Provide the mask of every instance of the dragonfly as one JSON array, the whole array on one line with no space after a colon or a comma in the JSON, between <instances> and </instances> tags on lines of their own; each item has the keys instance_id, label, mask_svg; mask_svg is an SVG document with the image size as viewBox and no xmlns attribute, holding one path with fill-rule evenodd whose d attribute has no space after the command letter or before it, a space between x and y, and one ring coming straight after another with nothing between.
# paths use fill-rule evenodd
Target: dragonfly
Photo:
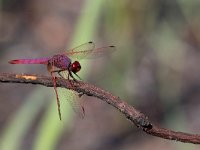
<instances>
[{"instance_id":1,"label":"dragonfly","mask_svg":"<svg viewBox=\"0 0 200 150\"><path fill-rule=\"evenodd\" d=\"M58 111L59 118L61 121L61 115L60 102L58 93L56 85L56 78L55 73L59 73L58 74L61 78L68 79L68 81L71 77L73 80L77 81L77 79L82 80L78 74L77 74L81 69L81 65L79 61L82 59L89 58L96 58L111 54L111 53L115 51L115 46L108 46L104 47L96 48L94 42L89 42L85 43L69 50L58 54L56 54L51 57L36 58L30 59L17 59L9 61L10 64L42 64L47 66L47 70L50 72L52 79L54 89L56 96L57 107ZM73 109L74 107L75 112L79 112L79 110L77 110L76 102L71 102ZM82 106L82 111L84 114L84 109Z\"/></svg>"}]
</instances>

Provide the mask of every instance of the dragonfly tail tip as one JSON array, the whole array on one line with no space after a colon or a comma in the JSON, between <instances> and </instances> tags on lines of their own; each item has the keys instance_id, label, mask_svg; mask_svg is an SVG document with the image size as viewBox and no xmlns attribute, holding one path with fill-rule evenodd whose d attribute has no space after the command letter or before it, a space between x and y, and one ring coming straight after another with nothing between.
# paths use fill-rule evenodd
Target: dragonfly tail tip
<instances>
[{"instance_id":1,"label":"dragonfly tail tip","mask_svg":"<svg viewBox=\"0 0 200 150\"><path fill-rule=\"evenodd\" d=\"M17 60L12 60L7 63L14 64L18 64L20 62Z\"/></svg>"}]
</instances>

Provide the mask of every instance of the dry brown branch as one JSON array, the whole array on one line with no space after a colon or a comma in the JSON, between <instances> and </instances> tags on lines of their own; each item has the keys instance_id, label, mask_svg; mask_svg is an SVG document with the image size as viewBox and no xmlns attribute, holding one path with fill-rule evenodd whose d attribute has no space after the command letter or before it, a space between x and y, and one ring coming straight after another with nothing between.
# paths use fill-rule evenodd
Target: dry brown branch
<instances>
[{"instance_id":1,"label":"dry brown branch","mask_svg":"<svg viewBox=\"0 0 200 150\"><path fill-rule=\"evenodd\" d=\"M60 87L65 87L65 88L73 90L79 93L87 95L96 97L104 101L113 106L121 112L122 114L139 128L143 130L145 132L151 135L166 139L179 141L182 142L189 143L200 144L200 135L184 133L182 132L177 132L159 127L151 123L145 115L133 107L129 105L118 97L115 96L108 92L104 91L104 90L89 84L80 81L66 80L61 78L57 78L57 86ZM40 75L26 74L16 74L0 73L0 82L15 83L34 84L38 84L49 87L52 87L53 85L51 77L44 76Z\"/></svg>"}]
</instances>

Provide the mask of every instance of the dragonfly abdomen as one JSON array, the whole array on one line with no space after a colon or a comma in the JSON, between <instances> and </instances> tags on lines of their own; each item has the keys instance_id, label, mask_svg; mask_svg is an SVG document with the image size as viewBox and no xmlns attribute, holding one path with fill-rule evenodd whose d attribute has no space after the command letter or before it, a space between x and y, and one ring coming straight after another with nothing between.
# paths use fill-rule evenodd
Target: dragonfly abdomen
<instances>
[{"instance_id":1,"label":"dragonfly abdomen","mask_svg":"<svg viewBox=\"0 0 200 150\"><path fill-rule=\"evenodd\" d=\"M47 64L49 59L50 58L40 58L36 59L22 59L12 60L8 62L11 64Z\"/></svg>"}]
</instances>

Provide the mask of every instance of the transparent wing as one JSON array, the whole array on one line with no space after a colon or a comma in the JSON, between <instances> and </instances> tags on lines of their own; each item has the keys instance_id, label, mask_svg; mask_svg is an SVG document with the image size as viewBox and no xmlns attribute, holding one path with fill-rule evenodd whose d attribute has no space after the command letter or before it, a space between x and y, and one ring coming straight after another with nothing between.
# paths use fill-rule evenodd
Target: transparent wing
<instances>
[{"instance_id":1,"label":"transparent wing","mask_svg":"<svg viewBox=\"0 0 200 150\"><path fill-rule=\"evenodd\" d=\"M92 42L88 42L86 43L85 43L68 51L69 52L65 52L64 54L70 57L70 58L80 60L84 58L90 54L91 54L95 47L95 44Z\"/></svg>"},{"instance_id":2,"label":"transparent wing","mask_svg":"<svg viewBox=\"0 0 200 150\"><path fill-rule=\"evenodd\" d=\"M105 56L110 54L116 50L115 46L109 46L97 48L95 50L95 44L93 42L90 42L83 44L70 50L67 52L65 52L65 55L69 56L70 58L79 60L87 58L91 59L92 58L97 58Z\"/></svg>"},{"instance_id":3,"label":"transparent wing","mask_svg":"<svg viewBox=\"0 0 200 150\"><path fill-rule=\"evenodd\" d=\"M114 46L108 46L106 47L102 47L94 49L90 54L85 57L89 59L90 59L102 57L107 56L114 52L116 49L116 47Z\"/></svg>"},{"instance_id":4,"label":"transparent wing","mask_svg":"<svg viewBox=\"0 0 200 150\"><path fill-rule=\"evenodd\" d=\"M77 95L79 94L71 90L69 90L65 88L60 88L58 89L60 93L61 91L64 97L70 104L75 113L77 113L80 118L84 118L85 115L84 108L81 104L80 97ZM67 79L68 77L68 72L66 71L62 71L61 73L64 78Z\"/></svg>"}]
</instances>

